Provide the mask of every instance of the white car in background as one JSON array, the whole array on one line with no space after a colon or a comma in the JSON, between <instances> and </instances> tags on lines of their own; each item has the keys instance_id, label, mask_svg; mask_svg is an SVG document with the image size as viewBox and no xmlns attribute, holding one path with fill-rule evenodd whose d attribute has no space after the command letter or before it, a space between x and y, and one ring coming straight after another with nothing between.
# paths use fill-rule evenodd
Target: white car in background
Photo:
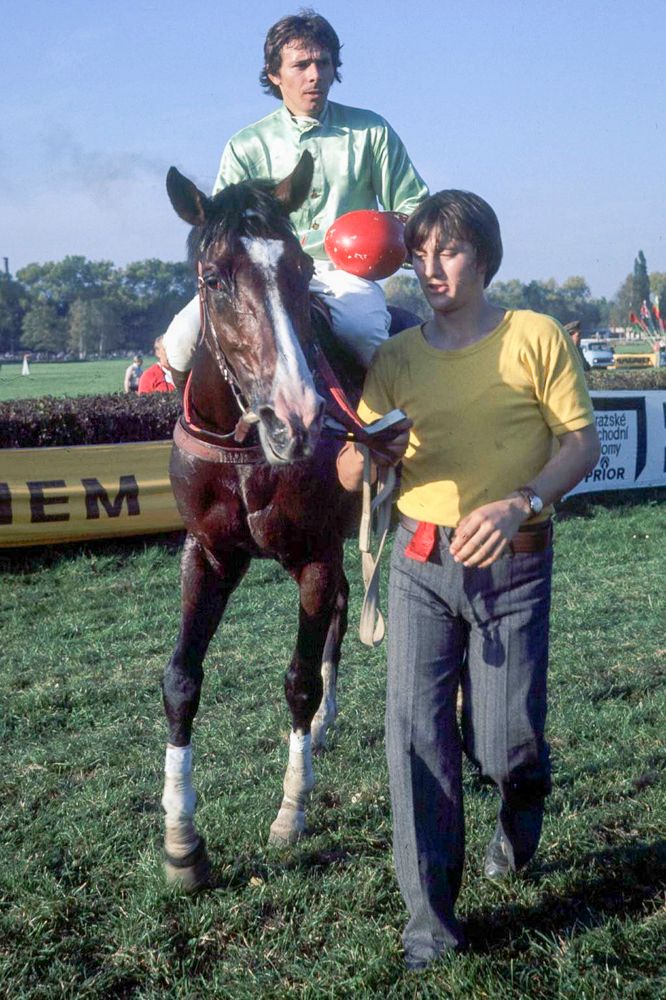
<instances>
[{"instance_id":1,"label":"white car in background","mask_svg":"<svg viewBox=\"0 0 666 1000\"><path fill-rule=\"evenodd\" d=\"M581 339L580 346L583 355L591 368L607 368L615 363L614 351L606 341L594 339Z\"/></svg>"}]
</instances>

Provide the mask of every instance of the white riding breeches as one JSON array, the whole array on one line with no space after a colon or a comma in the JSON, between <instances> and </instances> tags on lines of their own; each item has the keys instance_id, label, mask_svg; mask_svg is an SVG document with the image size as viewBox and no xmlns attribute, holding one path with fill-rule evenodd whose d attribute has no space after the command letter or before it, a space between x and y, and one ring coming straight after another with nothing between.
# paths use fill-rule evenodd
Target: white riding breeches
<instances>
[{"instance_id":1,"label":"white riding breeches","mask_svg":"<svg viewBox=\"0 0 666 1000\"><path fill-rule=\"evenodd\" d=\"M163 344L170 366L178 371L184 372L190 369L200 330L200 310L199 297L195 296L185 307L174 316L163 337Z\"/></svg>"},{"instance_id":2,"label":"white riding breeches","mask_svg":"<svg viewBox=\"0 0 666 1000\"><path fill-rule=\"evenodd\" d=\"M322 261L315 261L315 273L310 284L311 290L326 303L330 313L334 333L366 369L376 349L388 336L390 320L383 291L379 284L350 274ZM199 334L200 320L199 298L195 296L172 320L164 335L163 342L170 365L178 371L189 371Z\"/></svg>"},{"instance_id":3,"label":"white riding breeches","mask_svg":"<svg viewBox=\"0 0 666 1000\"><path fill-rule=\"evenodd\" d=\"M390 318L383 290L379 284L338 269L323 261L315 261L315 273L310 283L311 291L324 300L330 312L333 331L338 338L363 366L367 368L378 346L388 338Z\"/></svg>"}]
</instances>

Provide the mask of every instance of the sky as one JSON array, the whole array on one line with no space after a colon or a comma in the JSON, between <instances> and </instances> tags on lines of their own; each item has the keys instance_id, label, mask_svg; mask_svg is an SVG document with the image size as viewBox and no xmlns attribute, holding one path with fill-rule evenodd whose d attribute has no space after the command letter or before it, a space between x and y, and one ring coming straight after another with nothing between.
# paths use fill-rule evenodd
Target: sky
<instances>
[{"instance_id":1,"label":"sky","mask_svg":"<svg viewBox=\"0 0 666 1000\"><path fill-rule=\"evenodd\" d=\"M666 271L666 37L661 0L491 0L395 2L391 0L313 0L313 6L333 24L342 42L342 83L333 85L331 100L380 112L397 130L430 189L465 188L489 200L499 216L506 251L498 281L585 277L594 297L614 297L642 248L650 271ZM174 213L165 194L165 174L172 163L207 192L212 186L224 144L237 130L271 112L278 102L261 91L258 81L265 31L281 16L299 9L282 1L201 3L175 0L0 0L0 258L8 257L11 274L27 264L77 255L122 265L148 257L182 261L187 227Z\"/></svg>"}]
</instances>

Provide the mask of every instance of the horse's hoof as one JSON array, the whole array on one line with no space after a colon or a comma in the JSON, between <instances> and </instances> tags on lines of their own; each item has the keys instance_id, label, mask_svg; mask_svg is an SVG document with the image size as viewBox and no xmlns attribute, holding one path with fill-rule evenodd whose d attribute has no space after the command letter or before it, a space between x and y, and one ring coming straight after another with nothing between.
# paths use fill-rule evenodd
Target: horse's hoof
<instances>
[{"instance_id":1,"label":"horse's hoof","mask_svg":"<svg viewBox=\"0 0 666 1000\"><path fill-rule=\"evenodd\" d=\"M281 809L276 819L271 826L268 841L270 845L282 846L296 843L306 835L305 820L304 812Z\"/></svg>"},{"instance_id":2,"label":"horse's hoof","mask_svg":"<svg viewBox=\"0 0 666 1000\"><path fill-rule=\"evenodd\" d=\"M188 855L183 858L176 858L170 855L165 850L164 869L168 883L175 886L188 894L193 894L209 886L211 879L211 868L203 837L196 848Z\"/></svg>"}]
</instances>

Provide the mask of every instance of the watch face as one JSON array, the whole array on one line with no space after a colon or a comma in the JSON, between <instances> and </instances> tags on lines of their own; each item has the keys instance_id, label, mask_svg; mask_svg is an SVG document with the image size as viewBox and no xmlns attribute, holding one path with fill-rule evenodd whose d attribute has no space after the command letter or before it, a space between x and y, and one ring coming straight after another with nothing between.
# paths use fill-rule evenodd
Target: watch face
<instances>
[{"instance_id":1,"label":"watch face","mask_svg":"<svg viewBox=\"0 0 666 1000\"><path fill-rule=\"evenodd\" d=\"M540 513L543 509L543 502L540 497L535 494L530 497L530 507L533 513L536 514Z\"/></svg>"}]
</instances>

